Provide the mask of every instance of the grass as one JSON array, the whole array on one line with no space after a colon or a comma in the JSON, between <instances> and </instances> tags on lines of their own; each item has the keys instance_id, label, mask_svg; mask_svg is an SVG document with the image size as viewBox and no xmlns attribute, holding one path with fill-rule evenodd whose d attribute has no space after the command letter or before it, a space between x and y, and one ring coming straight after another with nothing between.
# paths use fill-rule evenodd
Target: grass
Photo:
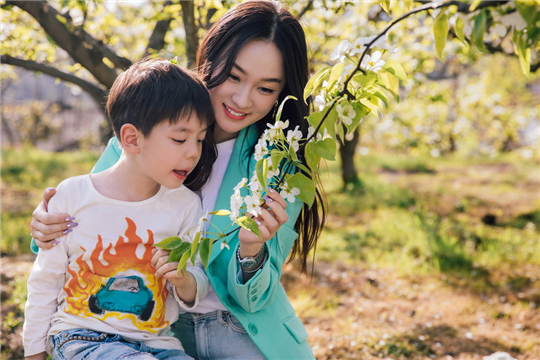
<instances>
[{"instance_id":1,"label":"grass","mask_svg":"<svg viewBox=\"0 0 540 360\"><path fill-rule=\"evenodd\" d=\"M511 153L497 158L419 157L393 153L372 153L357 158L361 185L345 189L341 185L338 163L328 163L328 172L322 175L330 210L327 224L317 247L315 271L312 278L301 277L294 263L287 266L282 281L298 314L306 324L311 344L318 359L351 359L364 358L421 359L434 358L474 359L499 351L509 352L517 359L533 359L540 350L536 335L540 321L540 256L540 214L538 162L521 160ZM89 172L98 155L86 152L54 154L25 149L2 151L2 257L29 253L29 224L32 212L46 186L54 186L64 178ZM9 312L2 312L3 334L20 331L25 293L23 274L3 278L2 305ZM2 341L4 350L7 343L3 335Z\"/></svg>"},{"instance_id":2,"label":"grass","mask_svg":"<svg viewBox=\"0 0 540 360\"><path fill-rule=\"evenodd\" d=\"M54 153L44 152L28 146L18 149L1 149L2 165L1 169L2 183L2 193L1 234L0 247L2 255L15 255L28 253L31 239L29 235L31 216L34 209L40 201L42 194L46 187L58 185L64 178L88 173L99 157L97 153L85 152Z\"/></svg>"}]
</instances>

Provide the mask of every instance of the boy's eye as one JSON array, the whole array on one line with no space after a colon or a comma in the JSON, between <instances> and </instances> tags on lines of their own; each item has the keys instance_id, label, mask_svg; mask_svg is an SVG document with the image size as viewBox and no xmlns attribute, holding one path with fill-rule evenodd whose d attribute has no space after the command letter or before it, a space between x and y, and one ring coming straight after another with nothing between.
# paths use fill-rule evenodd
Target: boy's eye
<instances>
[{"instance_id":1,"label":"boy's eye","mask_svg":"<svg viewBox=\"0 0 540 360\"><path fill-rule=\"evenodd\" d=\"M181 144L185 143L186 140L171 139L175 142Z\"/></svg>"}]
</instances>

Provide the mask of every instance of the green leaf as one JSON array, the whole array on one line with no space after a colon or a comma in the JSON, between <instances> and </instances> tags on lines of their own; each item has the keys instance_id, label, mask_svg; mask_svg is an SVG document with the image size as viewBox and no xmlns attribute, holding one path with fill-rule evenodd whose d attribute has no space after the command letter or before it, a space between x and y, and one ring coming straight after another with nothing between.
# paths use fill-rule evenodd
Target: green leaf
<instances>
[{"instance_id":1,"label":"green leaf","mask_svg":"<svg viewBox=\"0 0 540 360\"><path fill-rule=\"evenodd\" d=\"M455 28L456 34L458 38L464 45L468 45L465 39L464 28L464 22L462 18L461 17L457 17L455 24Z\"/></svg>"},{"instance_id":2,"label":"green leaf","mask_svg":"<svg viewBox=\"0 0 540 360\"><path fill-rule=\"evenodd\" d=\"M353 102L352 105L356 113L356 115L353 120L351 124L352 125L344 125L347 127L348 133L349 134L353 133L355 129L359 124L362 120L363 118L370 110L359 102Z\"/></svg>"},{"instance_id":3,"label":"green leaf","mask_svg":"<svg viewBox=\"0 0 540 360\"><path fill-rule=\"evenodd\" d=\"M400 63L395 60L388 60L383 67L386 71L392 74L398 78L406 83L408 82L408 79L405 71Z\"/></svg>"},{"instance_id":4,"label":"green leaf","mask_svg":"<svg viewBox=\"0 0 540 360\"><path fill-rule=\"evenodd\" d=\"M473 35L474 43L477 49L483 52L487 52L483 42L484 34L486 30L487 18L486 9L483 9L476 17L475 22L473 30Z\"/></svg>"},{"instance_id":5,"label":"green leaf","mask_svg":"<svg viewBox=\"0 0 540 360\"><path fill-rule=\"evenodd\" d=\"M516 49L520 65L522 71L525 76L529 76L530 74L531 50L531 48L527 46L526 39L526 34L520 31L517 36L517 43Z\"/></svg>"},{"instance_id":6,"label":"green leaf","mask_svg":"<svg viewBox=\"0 0 540 360\"><path fill-rule=\"evenodd\" d=\"M267 188L266 187L266 183L268 168L268 160L266 158L259 160L256 164L256 171L257 177L263 189Z\"/></svg>"},{"instance_id":7,"label":"green leaf","mask_svg":"<svg viewBox=\"0 0 540 360\"><path fill-rule=\"evenodd\" d=\"M359 73L359 74L353 76L353 80L364 88L371 84L372 84L378 79L377 74L376 74L372 72L369 72L364 75L363 73Z\"/></svg>"},{"instance_id":8,"label":"green leaf","mask_svg":"<svg viewBox=\"0 0 540 360\"><path fill-rule=\"evenodd\" d=\"M321 121L323 116L322 112L315 112L308 116L308 121L312 127L317 128ZM319 131L321 134L323 131L324 127L321 127ZM272 159L273 165L274 163Z\"/></svg>"},{"instance_id":9,"label":"green leaf","mask_svg":"<svg viewBox=\"0 0 540 360\"><path fill-rule=\"evenodd\" d=\"M284 154L282 151L275 149L274 148L271 152L271 156L270 156L272 164L273 169L275 170L279 168L280 163L284 156Z\"/></svg>"},{"instance_id":10,"label":"green leaf","mask_svg":"<svg viewBox=\"0 0 540 360\"><path fill-rule=\"evenodd\" d=\"M528 26L530 26L534 24L539 5L538 1L527 0L529 1L521 0L519 1L514 1L516 8L523 19L527 22Z\"/></svg>"},{"instance_id":11,"label":"green leaf","mask_svg":"<svg viewBox=\"0 0 540 360\"><path fill-rule=\"evenodd\" d=\"M285 105L286 101L290 99L297 100L297 98L291 95L288 95L281 103L278 109L276 116L276 122L280 120L284 105Z\"/></svg>"},{"instance_id":12,"label":"green leaf","mask_svg":"<svg viewBox=\"0 0 540 360\"><path fill-rule=\"evenodd\" d=\"M305 165L298 161L294 161L293 164L295 166L299 168L309 175L311 176L312 174L311 170L305 166Z\"/></svg>"},{"instance_id":13,"label":"green leaf","mask_svg":"<svg viewBox=\"0 0 540 360\"><path fill-rule=\"evenodd\" d=\"M243 228L254 233L255 234L261 239L261 237L259 229L257 225L253 219L247 216L242 216L244 217L239 217L236 221L237 224Z\"/></svg>"},{"instance_id":14,"label":"green leaf","mask_svg":"<svg viewBox=\"0 0 540 360\"><path fill-rule=\"evenodd\" d=\"M336 124L336 128L339 138L344 140L345 138L345 128L342 122Z\"/></svg>"},{"instance_id":15,"label":"green leaf","mask_svg":"<svg viewBox=\"0 0 540 360\"><path fill-rule=\"evenodd\" d=\"M198 246L199 241L201 233L199 232L197 232L193 241L191 244L191 249L190 256L192 257L195 253Z\"/></svg>"},{"instance_id":16,"label":"green leaf","mask_svg":"<svg viewBox=\"0 0 540 360\"><path fill-rule=\"evenodd\" d=\"M199 251L200 257L202 262L206 269L208 267L209 257L210 259L211 250L213 243L212 239L208 238L204 238L200 243Z\"/></svg>"},{"instance_id":17,"label":"green leaf","mask_svg":"<svg viewBox=\"0 0 540 360\"><path fill-rule=\"evenodd\" d=\"M383 84L382 84L378 81L376 84L382 88L392 93L396 99L397 102L399 102L399 94L398 96L399 88L399 83L398 78L393 75L393 74L386 72L382 72L378 74L383 82Z\"/></svg>"},{"instance_id":18,"label":"green leaf","mask_svg":"<svg viewBox=\"0 0 540 360\"><path fill-rule=\"evenodd\" d=\"M287 183L290 189L294 188L298 188L300 190L300 194L295 197L307 204L310 208L314 202L315 194L315 185L313 181L304 175L300 173L295 173L297 174L287 176Z\"/></svg>"},{"instance_id":19,"label":"green leaf","mask_svg":"<svg viewBox=\"0 0 540 360\"><path fill-rule=\"evenodd\" d=\"M232 213L228 210L216 210L218 211L209 212L210 215L225 216L231 215L229 214Z\"/></svg>"},{"instance_id":20,"label":"green leaf","mask_svg":"<svg viewBox=\"0 0 540 360\"><path fill-rule=\"evenodd\" d=\"M374 95L380 99L382 100L386 107L387 109L388 107L388 102L386 96L382 93L378 91L377 91L372 94Z\"/></svg>"},{"instance_id":21,"label":"green leaf","mask_svg":"<svg viewBox=\"0 0 540 360\"><path fill-rule=\"evenodd\" d=\"M338 63L332 67L331 73L326 88L329 91L333 88L335 84L338 80L342 73L344 68L345 63Z\"/></svg>"},{"instance_id":22,"label":"green leaf","mask_svg":"<svg viewBox=\"0 0 540 360\"><path fill-rule=\"evenodd\" d=\"M328 67L324 67L314 74L310 79L305 87L304 92L304 100L306 101L309 96L318 88L321 83L329 73L331 68L330 66L326 66Z\"/></svg>"},{"instance_id":23,"label":"green leaf","mask_svg":"<svg viewBox=\"0 0 540 360\"><path fill-rule=\"evenodd\" d=\"M164 239L158 243L157 243L152 246L167 250L172 250L179 247L183 242L180 237L174 236L173 237L169 237Z\"/></svg>"},{"instance_id":24,"label":"green leaf","mask_svg":"<svg viewBox=\"0 0 540 360\"><path fill-rule=\"evenodd\" d=\"M187 242L183 242L179 247L172 250L169 256L169 258L167 262L178 262L181 258L183 254L187 252L189 253L188 250L190 248L191 244Z\"/></svg>"},{"instance_id":25,"label":"green leaf","mask_svg":"<svg viewBox=\"0 0 540 360\"><path fill-rule=\"evenodd\" d=\"M184 276L187 276L186 268L187 264L187 260L188 261L190 257L190 253L187 251L185 252L184 252L180 260L177 268L177 272L181 270L183 271Z\"/></svg>"},{"instance_id":26,"label":"green leaf","mask_svg":"<svg viewBox=\"0 0 540 360\"><path fill-rule=\"evenodd\" d=\"M379 1L379 4L384 11L389 15L390 15L389 9L390 5L390 0L381 0L383 1Z\"/></svg>"},{"instance_id":27,"label":"green leaf","mask_svg":"<svg viewBox=\"0 0 540 360\"><path fill-rule=\"evenodd\" d=\"M473 0L469 8L469 12L471 12L475 10L481 2L483 0Z\"/></svg>"},{"instance_id":28,"label":"green leaf","mask_svg":"<svg viewBox=\"0 0 540 360\"><path fill-rule=\"evenodd\" d=\"M200 245L200 243L198 243L195 250L191 255L190 259L192 264L195 265L195 263L198 252Z\"/></svg>"},{"instance_id":29,"label":"green leaf","mask_svg":"<svg viewBox=\"0 0 540 360\"><path fill-rule=\"evenodd\" d=\"M443 60L443 54L448 34L449 27L448 22L448 18L445 11L441 11L435 20L433 28L435 40L436 49L439 59Z\"/></svg>"},{"instance_id":30,"label":"green leaf","mask_svg":"<svg viewBox=\"0 0 540 360\"><path fill-rule=\"evenodd\" d=\"M337 121L337 111L335 106L334 106L325 120L323 126L327 129L328 133L331 137L335 139L336 138L336 134L335 125Z\"/></svg>"},{"instance_id":31,"label":"green leaf","mask_svg":"<svg viewBox=\"0 0 540 360\"><path fill-rule=\"evenodd\" d=\"M317 169L319 163L321 158L315 151L315 143L311 142L310 142L306 144L305 151L305 159L308 166L314 171Z\"/></svg>"}]
</instances>

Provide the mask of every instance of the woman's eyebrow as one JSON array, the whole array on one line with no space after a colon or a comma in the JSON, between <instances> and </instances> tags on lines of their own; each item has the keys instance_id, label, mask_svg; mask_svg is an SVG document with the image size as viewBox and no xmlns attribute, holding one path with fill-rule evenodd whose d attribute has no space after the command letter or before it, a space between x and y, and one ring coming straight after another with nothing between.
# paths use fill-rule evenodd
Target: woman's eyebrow
<instances>
[{"instance_id":1,"label":"woman's eyebrow","mask_svg":"<svg viewBox=\"0 0 540 360\"><path fill-rule=\"evenodd\" d=\"M267 78L265 79L261 79L261 81L268 82L282 83L282 80L277 78ZM233 66L234 67L239 71L245 75L246 75L245 69L244 71L238 64L234 63Z\"/></svg>"}]
</instances>

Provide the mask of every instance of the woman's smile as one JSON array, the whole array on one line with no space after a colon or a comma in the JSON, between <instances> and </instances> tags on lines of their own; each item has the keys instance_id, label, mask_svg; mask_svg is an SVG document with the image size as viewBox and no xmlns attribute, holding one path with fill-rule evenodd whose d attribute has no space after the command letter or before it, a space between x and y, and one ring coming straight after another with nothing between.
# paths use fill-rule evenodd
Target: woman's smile
<instances>
[{"instance_id":1,"label":"woman's smile","mask_svg":"<svg viewBox=\"0 0 540 360\"><path fill-rule=\"evenodd\" d=\"M250 113L243 113L236 110L230 107L225 104L223 104L225 111L226 115L235 120L242 120L246 118L249 114Z\"/></svg>"}]
</instances>

